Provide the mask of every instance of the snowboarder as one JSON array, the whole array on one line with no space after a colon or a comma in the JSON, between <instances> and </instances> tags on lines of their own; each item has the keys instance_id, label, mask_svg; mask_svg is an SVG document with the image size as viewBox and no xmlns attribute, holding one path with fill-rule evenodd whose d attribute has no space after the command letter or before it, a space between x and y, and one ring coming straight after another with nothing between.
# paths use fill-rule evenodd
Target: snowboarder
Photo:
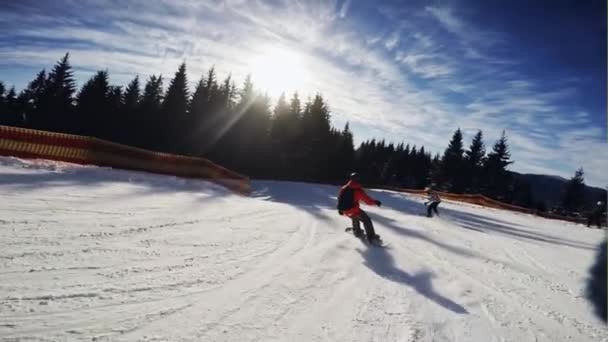
<instances>
[{"instance_id":1,"label":"snowboarder","mask_svg":"<svg viewBox=\"0 0 608 342\"><path fill-rule=\"evenodd\" d=\"M363 223L367 240L371 243L376 240L380 240L380 237L375 232L371 219L364 211L360 209L359 202L362 201L369 205L381 206L381 201L373 199L366 194L361 185L359 175L356 173L351 173L349 182L341 188L338 197L338 211L340 215L344 215L352 219L353 231L355 236L360 237L364 236L359 223Z\"/></svg>"},{"instance_id":2,"label":"snowboarder","mask_svg":"<svg viewBox=\"0 0 608 342\"><path fill-rule=\"evenodd\" d=\"M425 188L426 192L428 196L428 201L424 203L427 207L427 217L432 217L432 212L435 212L436 215L439 215L437 208L441 201L437 193L430 188Z\"/></svg>"},{"instance_id":3,"label":"snowboarder","mask_svg":"<svg viewBox=\"0 0 608 342\"><path fill-rule=\"evenodd\" d=\"M595 207L589 214L587 218L587 227L589 227L594 223L596 224L598 228L601 228L602 220L604 212L604 204L602 201L598 201Z\"/></svg>"}]
</instances>

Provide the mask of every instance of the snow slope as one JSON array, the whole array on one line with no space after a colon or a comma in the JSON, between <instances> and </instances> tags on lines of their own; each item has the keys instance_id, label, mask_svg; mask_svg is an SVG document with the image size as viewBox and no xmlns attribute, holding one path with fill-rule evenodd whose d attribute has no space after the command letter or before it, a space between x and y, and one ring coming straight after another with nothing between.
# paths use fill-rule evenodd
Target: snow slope
<instances>
[{"instance_id":1,"label":"snow slope","mask_svg":"<svg viewBox=\"0 0 608 342\"><path fill-rule=\"evenodd\" d=\"M585 278L597 245L605 232L563 222L457 203L441 203L439 218L424 218L421 198L386 191L369 191L385 205L367 210L389 248L370 248L343 231L350 223L334 211L336 187L284 182L253 182L253 197L240 197L208 182L60 163L2 158L0 162L0 340L178 341L608 341L606 327L595 318L583 295Z\"/></svg>"}]
</instances>

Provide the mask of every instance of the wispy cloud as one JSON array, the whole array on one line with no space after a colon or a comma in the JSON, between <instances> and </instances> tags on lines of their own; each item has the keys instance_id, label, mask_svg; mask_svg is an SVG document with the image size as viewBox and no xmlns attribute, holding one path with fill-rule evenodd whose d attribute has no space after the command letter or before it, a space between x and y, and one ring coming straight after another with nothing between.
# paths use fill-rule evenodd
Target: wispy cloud
<instances>
[{"instance_id":1,"label":"wispy cloud","mask_svg":"<svg viewBox=\"0 0 608 342\"><path fill-rule=\"evenodd\" d=\"M466 36L467 32L465 28L465 23L459 18L454 15L451 8L445 7L439 7L427 6L425 9L436 19L445 27L445 29L459 36Z\"/></svg>"},{"instance_id":2,"label":"wispy cloud","mask_svg":"<svg viewBox=\"0 0 608 342\"><path fill-rule=\"evenodd\" d=\"M338 16L343 19L344 18L345 18L348 12L352 0L345 0L341 6L339 12Z\"/></svg>"},{"instance_id":3,"label":"wispy cloud","mask_svg":"<svg viewBox=\"0 0 608 342\"><path fill-rule=\"evenodd\" d=\"M577 81L552 82L550 87L517 68L519 60L496 56L492 48L506 44L503 34L478 28L449 6L410 7L405 10L381 10L382 26L375 26L356 16L358 3L352 0L319 2L276 0L246 1L242 0L158 1L131 0L124 3L64 0L62 7L51 2L36 7L27 2L15 4L19 9L0 11L0 22L11 28L0 39L0 75L3 68L34 67L49 67L67 50L71 51L72 61L84 79L98 68L109 69L113 82L124 84L137 74L145 78L149 72L172 75L183 60L187 62L190 82L194 82L213 64L222 76L231 72L235 79L242 80L250 70L250 60L272 45L294 51L314 76L298 89L303 98L319 91L329 100L334 123L339 126L350 120L358 140L380 135L394 141L406 141L422 145L432 152L442 152L455 128L462 127L468 140L478 129L483 129L489 146L505 128L510 138L515 170L527 172L548 172L567 177L579 166L586 167L588 180L594 184L607 184L608 179L600 172L608 166L602 130L592 129L594 113L579 105L580 91L576 89Z\"/></svg>"},{"instance_id":4,"label":"wispy cloud","mask_svg":"<svg viewBox=\"0 0 608 342\"><path fill-rule=\"evenodd\" d=\"M396 47L399 42L399 33L397 32L393 32L385 41L385 46L388 50L392 50Z\"/></svg>"}]
</instances>

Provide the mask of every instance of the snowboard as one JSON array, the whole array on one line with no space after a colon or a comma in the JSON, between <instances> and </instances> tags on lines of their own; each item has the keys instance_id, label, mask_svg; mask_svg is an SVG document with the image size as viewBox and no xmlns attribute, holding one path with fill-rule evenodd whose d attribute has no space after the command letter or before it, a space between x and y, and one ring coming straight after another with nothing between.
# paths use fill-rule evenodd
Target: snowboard
<instances>
[{"instance_id":1,"label":"snowboard","mask_svg":"<svg viewBox=\"0 0 608 342\"><path fill-rule=\"evenodd\" d=\"M389 245L381 240L383 239L378 239L373 242L370 243L366 238L366 235L364 234L359 237L358 238L363 242L368 245L373 245L371 246L383 248L387 246ZM351 227L347 227L344 231L354 236L354 234L352 234L353 228Z\"/></svg>"}]
</instances>

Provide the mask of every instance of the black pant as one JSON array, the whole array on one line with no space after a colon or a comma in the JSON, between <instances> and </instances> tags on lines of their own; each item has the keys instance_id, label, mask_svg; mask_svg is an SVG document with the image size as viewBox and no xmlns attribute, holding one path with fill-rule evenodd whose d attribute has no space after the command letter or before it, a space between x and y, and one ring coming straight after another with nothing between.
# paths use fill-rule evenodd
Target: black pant
<instances>
[{"instance_id":1,"label":"black pant","mask_svg":"<svg viewBox=\"0 0 608 342\"><path fill-rule=\"evenodd\" d=\"M427 211L427 215L428 217L432 217L432 211L434 211L438 216L438 212L437 208L440 202L432 202L432 203L428 205Z\"/></svg>"},{"instance_id":2,"label":"black pant","mask_svg":"<svg viewBox=\"0 0 608 342\"><path fill-rule=\"evenodd\" d=\"M353 228L354 234L360 236L361 232L360 222L363 222L364 227L366 235L368 238L376 235L374 229L373 224L369 216L362 210L359 216L355 216L351 217Z\"/></svg>"}]
</instances>

